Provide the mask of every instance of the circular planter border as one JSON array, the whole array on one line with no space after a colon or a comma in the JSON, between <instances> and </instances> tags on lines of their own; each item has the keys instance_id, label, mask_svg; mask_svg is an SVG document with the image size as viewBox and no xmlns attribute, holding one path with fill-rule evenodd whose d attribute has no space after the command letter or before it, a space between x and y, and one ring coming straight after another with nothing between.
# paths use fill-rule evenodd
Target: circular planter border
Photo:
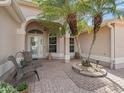
<instances>
[{"instance_id":1,"label":"circular planter border","mask_svg":"<svg viewBox=\"0 0 124 93\"><path fill-rule=\"evenodd\" d=\"M76 63L72 65L73 70L82 75L90 77L103 77L107 75L107 71L105 69L101 68L95 72L91 72L83 69L80 67L81 63ZM93 62L92 64L94 64Z\"/></svg>"}]
</instances>

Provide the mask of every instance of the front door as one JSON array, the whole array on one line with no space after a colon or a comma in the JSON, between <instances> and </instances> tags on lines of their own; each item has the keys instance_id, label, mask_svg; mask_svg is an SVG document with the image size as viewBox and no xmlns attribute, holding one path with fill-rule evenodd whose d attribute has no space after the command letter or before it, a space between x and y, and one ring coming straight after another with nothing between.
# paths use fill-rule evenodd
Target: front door
<instances>
[{"instance_id":1,"label":"front door","mask_svg":"<svg viewBox=\"0 0 124 93\"><path fill-rule=\"evenodd\" d=\"M42 35L29 35L28 38L28 52L29 50L32 54L32 57L35 58L43 58L43 39Z\"/></svg>"}]
</instances>

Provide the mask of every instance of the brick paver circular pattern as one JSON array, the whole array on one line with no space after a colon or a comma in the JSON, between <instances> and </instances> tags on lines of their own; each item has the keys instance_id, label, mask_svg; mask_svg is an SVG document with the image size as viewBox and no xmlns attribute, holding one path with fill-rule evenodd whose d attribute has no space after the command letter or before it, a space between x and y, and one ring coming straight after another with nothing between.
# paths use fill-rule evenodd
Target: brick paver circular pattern
<instances>
[{"instance_id":1,"label":"brick paver circular pattern","mask_svg":"<svg viewBox=\"0 0 124 93\"><path fill-rule=\"evenodd\" d=\"M39 82L36 78L32 77L28 78L30 79L29 82L30 86L29 90L30 92L28 93L124 93L124 75L122 74L124 71L124 69L115 71L107 69L108 71L108 73L106 77L96 78L89 77L83 76L78 74L73 71L71 65L75 62L71 61L71 63L65 63L59 60L54 60L51 62L43 61L42 64L43 66L37 70L40 76L40 80Z\"/></svg>"}]
</instances>

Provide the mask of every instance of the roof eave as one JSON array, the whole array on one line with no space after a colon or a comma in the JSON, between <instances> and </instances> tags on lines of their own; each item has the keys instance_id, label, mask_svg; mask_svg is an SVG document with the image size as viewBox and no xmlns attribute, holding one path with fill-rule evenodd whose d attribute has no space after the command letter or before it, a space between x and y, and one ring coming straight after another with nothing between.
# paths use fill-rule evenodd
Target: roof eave
<instances>
[{"instance_id":1,"label":"roof eave","mask_svg":"<svg viewBox=\"0 0 124 93\"><path fill-rule=\"evenodd\" d=\"M21 22L25 22L26 20L25 16L23 15L21 10L18 5L15 1L16 0L12 0L13 4L12 2L12 6L18 16L21 21Z\"/></svg>"},{"instance_id":2,"label":"roof eave","mask_svg":"<svg viewBox=\"0 0 124 93\"><path fill-rule=\"evenodd\" d=\"M17 22L21 23L25 22L26 19L25 18L21 11L21 10L15 0L7 0L3 1L0 1L0 6L1 6L5 7L10 14Z\"/></svg>"},{"instance_id":3,"label":"roof eave","mask_svg":"<svg viewBox=\"0 0 124 93\"><path fill-rule=\"evenodd\" d=\"M5 1L0 1L0 6L7 6L11 5L11 0L3 0Z\"/></svg>"},{"instance_id":4,"label":"roof eave","mask_svg":"<svg viewBox=\"0 0 124 93\"><path fill-rule=\"evenodd\" d=\"M28 6L34 8L39 9L36 5L29 1L23 0L18 0L18 3L21 5Z\"/></svg>"}]
</instances>

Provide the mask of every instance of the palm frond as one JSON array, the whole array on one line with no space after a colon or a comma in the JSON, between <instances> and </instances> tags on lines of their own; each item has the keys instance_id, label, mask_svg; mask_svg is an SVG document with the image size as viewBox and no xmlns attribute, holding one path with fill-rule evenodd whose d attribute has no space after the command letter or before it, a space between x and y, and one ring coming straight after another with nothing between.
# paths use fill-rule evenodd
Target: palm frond
<instances>
[{"instance_id":1,"label":"palm frond","mask_svg":"<svg viewBox=\"0 0 124 93\"><path fill-rule=\"evenodd\" d=\"M50 34L55 35L63 36L65 33L65 29L64 25L61 24L57 22L53 22L45 20L40 20L40 24L48 30Z\"/></svg>"}]
</instances>

